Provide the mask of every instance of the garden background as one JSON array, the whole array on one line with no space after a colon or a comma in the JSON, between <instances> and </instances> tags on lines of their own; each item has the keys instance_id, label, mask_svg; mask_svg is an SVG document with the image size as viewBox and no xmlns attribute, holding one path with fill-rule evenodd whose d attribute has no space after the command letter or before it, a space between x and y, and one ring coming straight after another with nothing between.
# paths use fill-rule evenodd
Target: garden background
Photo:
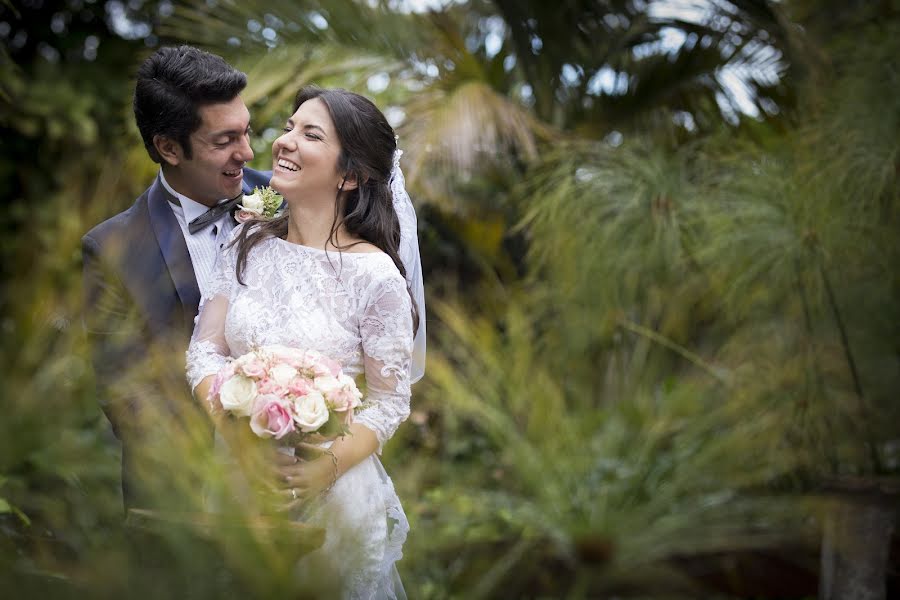
<instances>
[{"instance_id":1,"label":"garden background","mask_svg":"<svg viewBox=\"0 0 900 600\"><path fill-rule=\"evenodd\" d=\"M900 213L900 4L895 0L465 0L425 3L388 0L198 1L0 0L0 222L2 413L0 420L0 589L5 597L177 597L188 579L196 598L239 594L302 597L270 546L255 538L161 534L156 541L176 564L154 570L130 558L121 518L117 445L96 401L81 322L80 238L91 226L129 206L156 175L134 126L130 106L134 74L142 59L162 44L190 43L220 54L247 73L256 168L270 169L270 150L298 87L309 82L352 89L375 99L399 133L408 188L417 209L427 294L429 343L426 376L413 389L412 414L382 456L413 524L400 570L410 598L881 598L900 595L900 545L896 531L900 467Z\"/></svg>"}]
</instances>

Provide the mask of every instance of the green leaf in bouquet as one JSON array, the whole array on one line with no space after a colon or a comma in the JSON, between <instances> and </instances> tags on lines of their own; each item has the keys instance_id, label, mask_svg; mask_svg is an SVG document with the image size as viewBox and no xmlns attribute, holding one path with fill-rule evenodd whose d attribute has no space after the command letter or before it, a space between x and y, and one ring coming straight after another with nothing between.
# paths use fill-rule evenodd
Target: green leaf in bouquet
<instances>
[{"instance_id":1,"label":"green leaf in bouquet","mask_svg":"<svg viewBox=\"0 0 900 600\"><path fill-rule=\"evenodd\" d=\"M283 202L283 198L274 190L268 186L263 187L255 187L252 194L258 195L262 201L264 206L264 215L269 218L273 217L281 206Z\"/></svg>"},{"instance_id":2,"label":"green leaf in bouquet","mask_svg":"<svg viewBox=\"0 0 900 600\"><path fill-rule=\"evenodd\" d=\"M329 412L329 419L319 430L319 434L326 437L332 437L345 435L349 432L349 428L346 424L343 413Z\"/></svg>"}]
</instances>

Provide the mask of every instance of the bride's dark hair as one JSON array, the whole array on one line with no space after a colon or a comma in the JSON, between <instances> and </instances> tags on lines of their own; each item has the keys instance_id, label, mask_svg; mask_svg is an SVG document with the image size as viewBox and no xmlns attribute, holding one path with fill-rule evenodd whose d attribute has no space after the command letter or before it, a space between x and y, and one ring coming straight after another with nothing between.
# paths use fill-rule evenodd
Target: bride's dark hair
<instances>
[{"instance_id":1,"label":"bride's dark hair","mask_svg":"<svg viewBox=\"0 0 900 600\"><path fill-rule=\"evenodd\" d=\"M293 108L293 113L305 102L317 98L323 101L331 116L341 148L337 167L349 180L356 178L357 188L345 193L344 203L336 202L329 241L341 251L361 242L338 246L336 238L338 227L342 223L350 234L377 247L388 255L405 279L406 270L399 256L400 228L398 217L394 208L390 182L394 153L397 145L394 131L380 110L368 99L358 94L342 89L325 89L315 86L307 86L300 89L296 96ZM286 214L274 220L243 226L235 241L238 247L236 275L241 284L250 248L269 237L286 237L290 217ZM418 329L418 318L415 302L410 293L413 310L414 331Z\"/></svg>"}]
</instances>

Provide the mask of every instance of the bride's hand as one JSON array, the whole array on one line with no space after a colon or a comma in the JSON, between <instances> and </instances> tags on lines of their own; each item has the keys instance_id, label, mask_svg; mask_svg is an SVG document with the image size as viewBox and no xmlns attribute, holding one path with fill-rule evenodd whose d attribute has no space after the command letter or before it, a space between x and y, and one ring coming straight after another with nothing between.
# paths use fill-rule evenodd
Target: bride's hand
<instances>
[{"instance_id":1,"label":"bride's hand","mask_svg":"<svg viewBox=\"0 0 900 600\"><path fill-rule=\"evenodd\" d=\"M297 446L309 458L302 458L298 456L279 455L276 460L279 482L285 502L284 510L290 510L300 506L305 502L329 490L337 479L338 475L338 469L337 458L331 450L306 443Z\"/></svg>"},{"instance_id":2,"label":"bride's hand","mask_svg":"<svg viewBox=\"0 0 900 600\"><path fill-rule=\"evenodd\" d=\"M282 440L296 447L314 447L311 445L319 445L325 442L336 440L347 435L348 428L353 421L353 410L351 409L344 412L342 416L339 412L341 429L327 434L317 433L308 433L297 431L287 436ZM321 450L321 448L316 449Z\"/></svg>"},{"instance_id":3,"label":"bride's hand","mask_svg":"<svg viewBox=\"0 0 900 600\"><path fill-rule=\"evenodd\" d=\"M229 454L236 460L248 482L256 489L261 492L281 492L278 488L271 483L278 475L277 467L273 469L272 465L277 463L279 456L284 456L271 444L260 443L261 441L244 422L230 417L223 417L217 425L217 430L224 439L229 449Z\"/></svg>"}]
</instances>

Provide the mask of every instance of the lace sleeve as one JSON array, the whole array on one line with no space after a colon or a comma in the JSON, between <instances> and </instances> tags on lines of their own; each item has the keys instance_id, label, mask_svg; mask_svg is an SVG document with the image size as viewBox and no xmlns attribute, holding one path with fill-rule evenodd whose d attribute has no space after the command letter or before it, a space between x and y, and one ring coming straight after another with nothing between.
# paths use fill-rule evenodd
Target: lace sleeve
<instances>
[{"instance_id":1,"label":"lace sleeve","mask_svg":"<svg viewBox=\"0 0 900 600\"><path fill-rule=\"evenodd\" d=\"M234 242L243 225L238 225L232 232L229 240L226 244L216 263L216 267L210 280L205 293L201 302L201 308L203 303L219 295L230 298L233 288L237 283L235 270L237 258L237 246Z\"/></svg>"},{"instance_id":2,"label":"lace sleeve","mask_svg":"<svg viewBox=\"0 0 900 600\"><path fill-rule=\"evenodd\" d=\"M192 392L199 383L209 375L214 375L227 363L230 353L224 334L225 317L227 312L228 302L227 297L219 295L205 302L200 314L199 319L186 354L187 370L187 378Z\"/></svg>"},{"instance_id":3,"label":"lace sleeve","mask_svg":"<svg viewBox=\"0 0 900 600\"><path fill-rule=\"evenodd\" d=\"M383 445L410 414L410 387L409 372L413 342L411 303L403 278L398 273L373 284L360 321L367 392L363 409L356 414L354 421L364 425L376 433L379 442L378 453L382 451Z\"/></svg>"},{"instance_id":4,"label":"lace sleeve","mask_svg":"<svg viewBox=\"0 0 900 600\"><path fill-rule=\"evenodd\" d=\"M186 353L187 378L192 391L207 376L216 374L226 363L231 354L225 336L225 322L231 295L236 283L235 267L236 255L236 248L226 246L217 263L215 271L202 303L190 344Z\"/></svg>"}]
</instances>

